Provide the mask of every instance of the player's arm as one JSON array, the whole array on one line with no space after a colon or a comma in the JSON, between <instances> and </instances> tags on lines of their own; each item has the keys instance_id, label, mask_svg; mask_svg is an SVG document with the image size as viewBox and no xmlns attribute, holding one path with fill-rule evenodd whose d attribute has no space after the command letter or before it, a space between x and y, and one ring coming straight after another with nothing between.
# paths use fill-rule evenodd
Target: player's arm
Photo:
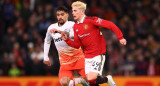
<instances>
[{"instance_id":1,"label":"player's arm","mask_svg":"<svg viewBox=\"0 0 160 86\"><path fill-rule=\"evenodd\" d=\"M61 33L59 34L64 33L68 36L66 37L68 37L72 39L74 38L74 34L73 27L75 23L73 22L68 22L70 23L66 26L69 27L63 31L58 30L55 28L50 29L50 33Z\"/></svg>"},{"instance_id":2,"label":"player's arm","mask_svg":"<svg viewBox=\"0 0 160 86\"><path fill-rule=\"evenodd\" d=\"M91 20L92 23L97 26L104 27L104 28L112 30L116 35L122 45L126 45L126 38L125 40L121 31L113 22L105 20L100 18L94 17L93 20Z\"/></svg>"},{"instance_id":3,"label":"player's arm","mask_svg":"<svg viewBox=\"0 0 160 86\"><path fill-rule=\"evenodd\" d=\"M61 31L54 28L52 28L51 30L50 28L50 33L61 33L59 34L64 33L69 37L70 35L70 33L66 31Z\"/></svg>"},{"instance_id":4,"label":"player's arm","mask_svg":"<svg viewBox=\"0 0 160 86\"><path fill-rule=\"evenodd\" d=\"M61 37L69 46L79 49L81 45L79 38L76 32L75 31L74 29L74 41L71 40L67 35L68 34L62 33L61 32Z\"/></svg>"},{"instance_id":5,"label":"player's arm","mask_svg":"<svg viewBox=\"0 0 160 86\"><path fill-rule=\"evenodd\" d=\"M70 39L74 39L74 35L73 26L69 31L68 36Z\"/></svg>"},{"instance_id":6,"label":"player's arm","mask_svg":"<svg viewBox=\"0 0 160 86\"><path fill-rule=\"evenodd\" d=\"M52 38L49 32L49 30L48 28L46 35L46 36L44 40L44 58L43 63L49 66L51 66L51 65L48 54L49 52L50 46L52 39Z\"/></svg>"}]
</instances>

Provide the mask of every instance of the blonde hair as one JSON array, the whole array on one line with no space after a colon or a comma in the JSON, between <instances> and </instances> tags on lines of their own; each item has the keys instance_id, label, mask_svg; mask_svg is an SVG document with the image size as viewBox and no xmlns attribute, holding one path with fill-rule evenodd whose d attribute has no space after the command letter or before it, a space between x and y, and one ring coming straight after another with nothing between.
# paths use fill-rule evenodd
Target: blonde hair
<instances>
[{"instance_id":1,"label":"blonde hair","mask_svg":"<svg viewBox=\"0 0 160 86\"><path fill-rule=\"evenodd\" d=\"M72 3L72 7L76 6L77 8L81 9L86 10L86 5L88 5L80 1L77 1Z\"/></svg>"}]
</instances>

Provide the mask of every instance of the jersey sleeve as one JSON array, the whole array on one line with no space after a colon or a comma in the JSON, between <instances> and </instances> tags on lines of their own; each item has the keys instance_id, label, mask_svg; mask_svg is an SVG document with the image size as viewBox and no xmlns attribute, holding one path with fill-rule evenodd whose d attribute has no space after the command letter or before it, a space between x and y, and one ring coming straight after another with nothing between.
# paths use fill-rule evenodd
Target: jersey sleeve
<instances>
[{"instance_id":1,"label":"jersey sleeve","mask_svg":"<svg viewBox=\"0 0 160 86\"><path fill-rule=\"evenodd\" d=\"M72 38L70 39L74 38L74 32L73 27L75 23L73 22L71 22L70 25L69 34L69 38Z\"/></svg>"},{"instance_id":2,"label":"jersey sleeve","mask_svg":"<svg viewBox=\"0 0 160 86\"><path fill-rule=\"evenodd\" d=\"M49 28L48 28L45 39L44 40L44 61L48 61L49 59L48 55L50 47L50 46L52 39L51 34L50 36Z\"/></svg>"},{"instance_id":3,"label":"jersey sleeve","mask_svg":"<svg viewBox=\"0 0 160 86\"><path fill-rule=\"evenodd\" d=\"M74 40L73 41L69 38L68 38L64 41L70 46L74 48L75 48L79 49L81 45L79 38L74 28L73 27L74 35Z\"/></svg>"},{"instance_id":4,"label":"jersey sleeve","mask_svg":"<svg viewBox=\"0 0 160 86\"><path fill-rule=\"evenodd\" d=\"M93 17L93 19L91 21L94 25L106 28L107 29L109 29L113 31L116 35L119 40L123 39L123 35L120 29L112 22L96 17Z\"/></svg>"}]
</instances>

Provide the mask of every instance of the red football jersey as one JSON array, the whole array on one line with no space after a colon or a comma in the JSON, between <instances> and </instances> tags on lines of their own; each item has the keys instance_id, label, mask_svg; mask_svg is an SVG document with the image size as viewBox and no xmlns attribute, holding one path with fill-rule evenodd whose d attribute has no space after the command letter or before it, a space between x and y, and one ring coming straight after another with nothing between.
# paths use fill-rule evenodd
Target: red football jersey
<instances>
[{"instance_id":1,"label":"red football jersey","mask_svg":"<svg viewBox=\"0 0 160 86\"><path fill-rule=\"evenodd\" d=\"M105 54L106 50L106 45L105 40L101 32L100 31L99 26L102 27L107 28L105 29L109 29L111 30L115 33L119 40L122 39L123 39L123 35L119 28L113 23L109 21L105 20L95 17L88 17L86 16L83 21L84 22L79 23L79 22L76 23L73 28L74 28L74 41L70 40L69 38L65 40L68 45L75 48L79 48L81 46L83 50L85 57L86 58L92 58L96 56L101 54Z\"/></svg>"}]
</instances>

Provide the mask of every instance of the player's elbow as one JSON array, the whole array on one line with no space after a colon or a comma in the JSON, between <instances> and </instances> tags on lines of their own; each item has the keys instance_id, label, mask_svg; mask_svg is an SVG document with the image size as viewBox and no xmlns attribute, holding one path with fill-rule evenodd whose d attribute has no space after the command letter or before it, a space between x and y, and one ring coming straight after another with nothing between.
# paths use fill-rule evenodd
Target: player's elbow
<instances>
[{"instance_id":1,"label":"player's elbow","mask_svg":"<svg viewBox=\"0 0 160 86\"><path fill-rule=\"evenodd\" d=\"M81 45L79 43L75 42L73 43L67 43L68 45L74 48L79 49Z\"/></svg>"},{"instance_id":2,"label":"player's elbow","mask_svg":"<svg viewBox=\"0 0 160 86\"><path fill-rule=\"evenodd\" d=\"M78 47L74 47L77 49L81 48L80 47L79 45Z\"/></svg>"},{"instance_id":3,"label":"player's elbow","mask_svg":"<svg viewBox=\"0 0 160 86\"><path fill-rule=\"evenodd\" d=\"M80 47L80 45L75 45L74 48L79 49Z\"/></svg>"}]
</instances>

